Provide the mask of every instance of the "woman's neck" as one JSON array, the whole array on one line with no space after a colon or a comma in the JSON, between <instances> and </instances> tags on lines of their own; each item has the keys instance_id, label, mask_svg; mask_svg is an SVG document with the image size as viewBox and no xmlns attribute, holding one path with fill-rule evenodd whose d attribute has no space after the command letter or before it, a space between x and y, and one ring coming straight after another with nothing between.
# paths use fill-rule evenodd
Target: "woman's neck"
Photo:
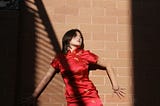
<instances>
[{"instance_id":1,"label":"woman's neck","mask_svg":"<svg viewBox=\"0 0 160 106\"><path fill-rule=\"evenodd\" d=\"M68 49L72 52L76 50L77 49L79 48L74 46L73 46Z\"/></svg>"}]
</instances>

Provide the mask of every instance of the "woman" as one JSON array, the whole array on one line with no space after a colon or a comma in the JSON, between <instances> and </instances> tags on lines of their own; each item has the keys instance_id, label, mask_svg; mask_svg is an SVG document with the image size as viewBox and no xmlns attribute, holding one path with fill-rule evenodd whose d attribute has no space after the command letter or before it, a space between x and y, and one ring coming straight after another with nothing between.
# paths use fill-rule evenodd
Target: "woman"
<instances>
[{"instance_id":1,"label":"woman","mask_svg":"<svg viewBox=\"0 0 160 106\"><path fill-rule=\"evenodd\" d=\"M120 98L124 96L124 92L122 91L125 89L120 88L117 82L112 69L110 65L107 64L103 65L101 63L98 59L98 56L92 53L88 50L84 50L84 46L82 33L77 29L72 29L65 33L65 34L62 40L63 47L62 50L62 54L57 55L53 60L49 69L49 70L34 91L32 96L33 98L37 98L42 90L47 84L55 73L60 72L64 81L66 87L66 91L65 96L66 96L67 106L102 106L102 103L99 97L98 92L93 84L89 78L89 74L88 69L89 71L89 65L94 64L94 65L105 66L105 69L110 79L114 93L116 93Z\"/></svg>"}]
</instances>

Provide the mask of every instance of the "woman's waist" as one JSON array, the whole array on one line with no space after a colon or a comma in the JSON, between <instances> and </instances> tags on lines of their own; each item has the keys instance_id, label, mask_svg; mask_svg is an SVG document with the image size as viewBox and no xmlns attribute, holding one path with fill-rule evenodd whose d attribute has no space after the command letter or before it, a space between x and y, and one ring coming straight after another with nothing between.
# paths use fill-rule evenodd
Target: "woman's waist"
<instances>
[{"instance_id":1,"label":"woman's waist","mask_svg":"<svg viewBox=\"0 0 160 106\"><path fill-rule=\"evenodd\" d=\"M68 102L73 102L74 101L75 102L81 100L79 99L88 98L97 98L98 97L99 99L98 91L94 88L91 89L87 88L86 89L75 91L77 92L67 92L66 90L65 96L66 94L66 98Z\"/></svg>"},{"instance_id":2,"label":"woman's waist","mask_svg":"<svg viewBox=\"0 0 160 106\"><path fill-rule=\"evenodd\" d=\"M93 84L92 82L84 82L86 83L82 82L76 82L78 83L71 84L67 84L66 87L66 92L70 93L71 94L78 94L76 95L81 94L82 94L89 91L96 90L96 88Z\"/></svg>"}]
</instances>

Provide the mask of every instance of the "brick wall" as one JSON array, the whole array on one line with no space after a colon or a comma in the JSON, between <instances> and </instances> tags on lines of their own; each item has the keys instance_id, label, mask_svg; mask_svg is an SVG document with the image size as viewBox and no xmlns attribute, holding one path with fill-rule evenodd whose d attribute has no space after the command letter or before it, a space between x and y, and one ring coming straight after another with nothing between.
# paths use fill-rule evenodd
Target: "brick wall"
<instances>
[{"instance_id":1,"label":"brick wall","mask_svg":"<svg viewBox=\"0 0 160 106\"><path fill-rule=\"evenodd\" d=\"M110 63L113 65L117 79L120 85L128 90L125 98L121 99L114 95L111 86L109 79L106 73L100 70L94 71L90 73L90 77L93 82L96 86L99 92L102 101L105 106L131 106L132 104L132 64L131 28L131 24L130 20L131 16L130 1L128 0L43 0L42 2L39 0L26 0L25 3L26 8L22 10L22 16L23 16L21 25L22 25L21 33L23 40L21 64L22 68L21 69L22 73L21 80L22 78L20 95L26 95L32 92L34 88L30 88L35 83L35 88L40 80L45 74L51 60L59 50L55 48L61 47L61 39L64 33L68 30L73 28L77 28L81 30L84 36L85 40L85 49L88 49L97 54L104 63ZM64 94L64 85L61 76L57 74L41 95L38 100L38 106L65 106L66 104ZM30 80L30 76L32 72L32 76ZM35 79L33 83L32 78ZM28 88L27 90L24 89ZM30 72L27 71L30 70Z\"/></svg>"}]
</instances>

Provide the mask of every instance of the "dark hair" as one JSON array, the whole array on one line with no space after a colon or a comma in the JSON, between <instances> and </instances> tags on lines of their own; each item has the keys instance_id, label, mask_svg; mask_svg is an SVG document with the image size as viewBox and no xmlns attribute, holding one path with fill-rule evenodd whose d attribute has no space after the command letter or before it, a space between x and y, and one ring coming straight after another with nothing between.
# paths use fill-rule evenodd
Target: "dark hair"
<instances>
[{"instance_id":1,"label":"dark hair","mask_svg":"<svg viewBox=\"0 0 160 106\"><path fill-rule=\"evenodd\" d=\"M67 31L64 35L62 39L62 53L66 54L68 50L68 48L70 45L69 44L72 38L77 36L77 33L75 32L78 32L82 38L82 43L79 49L83 49L84 47L83 37L81 31L78 29L72 29L68 31Z\"/></svg>"}]
</instances>

